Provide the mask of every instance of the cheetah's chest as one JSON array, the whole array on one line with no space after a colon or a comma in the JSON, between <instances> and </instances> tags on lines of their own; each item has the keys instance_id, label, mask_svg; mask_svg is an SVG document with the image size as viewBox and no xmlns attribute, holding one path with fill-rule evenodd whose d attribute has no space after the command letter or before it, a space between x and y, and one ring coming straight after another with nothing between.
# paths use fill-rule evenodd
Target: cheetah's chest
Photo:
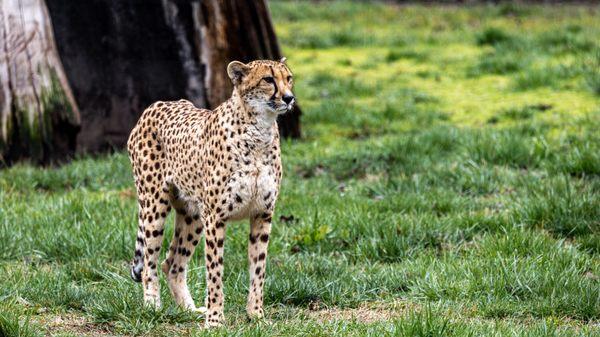
<instances>
[{"instance_id":1,"label":"cheetah's chest","mask_svg":"<svg viewBox=\"0 0 600 337\"><path fill-rule=\"evenodd\" d=\"M278 187L275 170L272 166L266 165L259 165L255 166L246 166L235 172L230 179L227 187L231 188L228 197L231 203L230 219L236 219L250 217L268 210L272 209L277 193Z\"/></svg>"}]
</instances>

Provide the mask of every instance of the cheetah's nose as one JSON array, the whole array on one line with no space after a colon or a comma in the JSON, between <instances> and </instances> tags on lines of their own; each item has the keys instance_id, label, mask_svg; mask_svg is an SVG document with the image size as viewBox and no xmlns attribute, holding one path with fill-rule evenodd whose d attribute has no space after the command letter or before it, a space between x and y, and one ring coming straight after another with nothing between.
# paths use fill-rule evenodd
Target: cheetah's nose
<instances>
[{"instance_id":1,"label":"cheetah's nose","mask_svg":"<svg viewBox=\"0 0 600 337\"><path fill-rule=\"evenodd\" d=\"M292 95L284 95L282 98L282 99L286 104L290 104L294 99L295 97Z\"/></svg>"}]
</instances>

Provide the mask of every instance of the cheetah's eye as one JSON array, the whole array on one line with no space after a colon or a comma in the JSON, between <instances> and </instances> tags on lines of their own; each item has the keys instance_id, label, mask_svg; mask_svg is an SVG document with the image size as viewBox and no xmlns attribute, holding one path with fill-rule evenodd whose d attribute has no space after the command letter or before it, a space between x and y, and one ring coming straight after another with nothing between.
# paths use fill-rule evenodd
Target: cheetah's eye
<instances>
[{"instance_id":1,"label":"cheetah's eye","mask_svg":"<svg viewBox=\"0 0 600 337\"><path fill-rule=\"evenodd\" d=\"M273 77L269 76L265 77L263 77L263 80L268 83L270 84L274 84L275 82Z\"/></svg>"}]
</instances>

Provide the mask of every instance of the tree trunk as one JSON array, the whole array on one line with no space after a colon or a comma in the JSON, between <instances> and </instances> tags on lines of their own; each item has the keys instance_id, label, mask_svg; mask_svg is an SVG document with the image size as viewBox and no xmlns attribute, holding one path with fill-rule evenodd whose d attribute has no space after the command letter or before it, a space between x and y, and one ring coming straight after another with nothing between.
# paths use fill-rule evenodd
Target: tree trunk
<instances>
[{"instance_id":1,"label":"tree trunk","mask_svg":"<svg viewBox=\"0 0 600 337\"><path fill-rule=\"evenodd\" d=\"M181 27L175 27L168 22L167 15L160 0L119 1L105 0L47 0L54 27L59 52L75 96L80 105L82 121L82 130L78 136L77 145L79 152L96 152L114 148L123 148L130 131L145 108L156 100L176 100L186 97L198 106L205 106L202 69L192 53L194 45L190 36L193 26L187 23Z\"/></svg>"},{"instance_id":2,"label":"tree trunk","mask_svg":"<svg viewBox=\"0 0 600 337\"><path fill-rule=\"evenodd\" d=\"M45 164L66 158L73 154L75 149L75 138L79 128L80 120L79 111L65 76L64 71L56 50L50 18L43 0L2 0L0 4L0 165L6 165L20 159L27 158L36 163Z\"/></svg>"},{"instance_id":3,"label":"tree trunk","mask_svg":"<svg viewBox=\"0 0 600 337\"><path fill-rule=\"evenodd\" d=\"M59 52L75 96L80 105L82 120L82 129L77 141L79 151L93 152L113 147L119 148L124 145L131 129L146 106L157 100L173 100L187 98L199 107L214 108L231 95L231 85L226 73L226 66L231 60L249 61L262 58L277 59L281 57L265 1L155 0L131 1L91 0L81 1L63 0L47 0L54 27ZM280 119L281 135L289 137L300 137L299 108Z\"/></svg>"}]
</instances>

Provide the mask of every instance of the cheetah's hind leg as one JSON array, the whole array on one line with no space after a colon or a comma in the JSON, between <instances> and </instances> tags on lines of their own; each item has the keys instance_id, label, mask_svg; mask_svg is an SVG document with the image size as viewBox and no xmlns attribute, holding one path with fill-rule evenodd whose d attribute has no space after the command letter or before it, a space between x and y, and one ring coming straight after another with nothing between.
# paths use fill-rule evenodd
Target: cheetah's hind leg
<instances>
[{"instance_id":1,"label":"cheetah's hind leg","mask_svg":"<svg viewBox=\"0 0 600 337\"><path fill-rule=\"evenodd\" d=\"M138 283L142 281L142 274L144 263L143 259L144 241L144 234L143 221L141 217L142 212L141 207L138 213L138 230L136 240L135 250L134 257L131 263L130 275L133 280Z\"/></svg>"},{"instance_id":2,"label":"cheetah's hind leg","mask_svg":"<svg viewBox=\"0 0 600 337\"><path fill-rule=\"evenodd\" d=\"M167 275L167 280L170 291L177 304L183 308L192 311L203 313L207 310L204 307L196 308L187 284L187 274L188 264L201 238L203 230L203 226L199 214L191 211L192 207L187 207L186 202L178 198L177 189L171 188L170 199L172 204L176 211L175 224L175 230L166 259L161 266L162 271Z\"/></svg>"},{"instance_id":3,"label":"cheetah's hind leg","mask_svg":"<svg viewBox=\"0 0 600 337\"><path fill-rule=\"evenodd\" d=\"M136 179L140 209L139 210L139 220L138 235L136 245L136 251L133 262L131 271L131 275L134 280L142 279L143 287L143 294L144 302L149 305L156 308L160 307L160 293L158 275L157 270L158 258L161 248L164 229L165 219L170 209L168 202L168 194L166 190L162 188L157 188L158 182L154 179Z\"/></svg>"}]
</instances>

